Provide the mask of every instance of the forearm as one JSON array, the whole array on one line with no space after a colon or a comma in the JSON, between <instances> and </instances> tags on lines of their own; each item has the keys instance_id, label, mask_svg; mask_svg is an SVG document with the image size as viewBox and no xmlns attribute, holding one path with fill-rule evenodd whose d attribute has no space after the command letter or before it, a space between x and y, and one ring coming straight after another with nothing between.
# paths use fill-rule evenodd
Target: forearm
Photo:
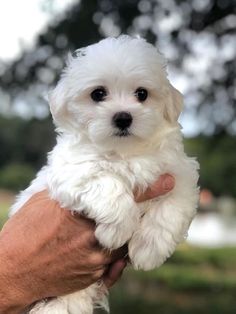
<instances>
[{"instance_id":1,"label":"forearm","mask_svg":"<svg viewBox=\"0 0 236 314\"><path fill-rule=\"evenodd\" d=\"M7 292L2 293L1 291L0 293L1 300L0 309L0 313L3 314L22 314L24 310L25 307L20 306L22 305L17 305L12 302L11 300L7 299L6 294Z\"/></svg>"},{"instance_id":2,"label":"forearm","mask_svg":"<svg viewBox=\"0 0 236 314\"><path fill-rule=\"evenodd\" d=\"M4 243L2 246L1 239L1 232L0 235L0 314L18 314L23 313L24 309L31 303L24 294L23 290L20 286L18 282L18 278L14 278L14 272L12 268L13 266L12 261L5 255L7 255L4 249Z\"/></svg>"}]
</instances>

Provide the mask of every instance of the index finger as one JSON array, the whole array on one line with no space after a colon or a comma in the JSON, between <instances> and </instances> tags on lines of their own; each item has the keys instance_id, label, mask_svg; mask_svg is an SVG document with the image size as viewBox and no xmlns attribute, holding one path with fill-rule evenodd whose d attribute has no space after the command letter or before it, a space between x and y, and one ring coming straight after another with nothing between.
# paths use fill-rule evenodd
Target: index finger
<instances>
[{"instance_id":1,"label":"index finger","mask_svg":"<svg viewBox=\"0 0 236 314\"><path fill-rule=\"evenodd\" d=\"M109 266L106 273L105 273L103 277L103 281L105 285L107 288L111 288L115 283L121 276L123 271L127 264L127 261L124 259L119 259Z\"/></svg>"},{"instance_id":2,"label":"index finger","mask_svg":"<svg viewBox=\"0 0 236 314\"><path fill-rule=\"evenodd\" d=\"M138 202L144 202L144 201L152 199L159 196L164 195L173 189L175 184L175 180L174 177L168 174L165 174L159 177L159 178L152 186L148 187L146 191L142 194L141 194L137 192L134 193L135 201Z\"/></svg>"}]
</instances>

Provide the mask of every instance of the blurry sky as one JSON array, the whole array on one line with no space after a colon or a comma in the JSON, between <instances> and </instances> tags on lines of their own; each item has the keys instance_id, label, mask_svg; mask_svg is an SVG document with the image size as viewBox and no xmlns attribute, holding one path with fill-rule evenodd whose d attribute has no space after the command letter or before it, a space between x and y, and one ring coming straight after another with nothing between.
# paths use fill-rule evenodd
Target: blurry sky
<instances>
[{"instance_id":1,"label":"blurry sky","mask_svg":"<svg viewBox=\"0 0 236 314\"><path fill-rule=\"evenodd\" d=\"M47 24L60 15L65 9L67 7L78 0L55 0L51 1L39 0L2 0L0 3L0 35L1 41L0 58L7 61L15 58L23 50L32 46L36 37L43 29ZM10 14L12 18L9 18Z\"/></svg>"}]
</instances>

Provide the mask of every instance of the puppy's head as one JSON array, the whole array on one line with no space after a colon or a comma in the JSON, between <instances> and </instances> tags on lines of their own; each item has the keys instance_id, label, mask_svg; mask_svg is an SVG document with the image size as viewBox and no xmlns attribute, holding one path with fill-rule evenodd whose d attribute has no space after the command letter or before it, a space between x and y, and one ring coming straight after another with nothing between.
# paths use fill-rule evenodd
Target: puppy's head
<instances>
[{"instance_id":1,"label":"puppy's head","mask_svg":"<svg viewBox=\"0 0 236 314\"><path fill-rule=\"evenodd\" d=\"M176 123L182 108L182 95L168 82L166 71L166 63L162 55L157 52L156 48L142 39L125 36L105 39L96 44L78 50L69 58L67 66L63 73L60 81L50 96L50 105L52 114L56 124L60 131L70 133L83 135L90 141L98 145L117 150L121 147L146 142L155 134L167 125Z\"/></svg>"}]
</instances>

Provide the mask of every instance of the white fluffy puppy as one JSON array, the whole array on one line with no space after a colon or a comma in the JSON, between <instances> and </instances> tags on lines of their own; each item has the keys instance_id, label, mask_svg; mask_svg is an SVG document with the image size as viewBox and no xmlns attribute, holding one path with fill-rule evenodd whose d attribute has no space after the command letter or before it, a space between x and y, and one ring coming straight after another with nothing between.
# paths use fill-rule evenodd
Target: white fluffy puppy
<instances>
[{"instance_id":1,"label":"white fluffy puppy","mask_svg":"<svg viewBox=\"0 0 236 314\"><path fill-rule=\"evenodd\" d=\"M71 56L58 84L50 96L50 107L58 132L57 144L48 157L48 162L39 173L29 188L22 192L13 208L12 213L16 212L34 193L46 188L53 199L57 200L64 207L83 213L97 223L95 234L98 240L105 248L116 249L128 241L129 255L133 265L137 269L149 270L161 265L174 251L178 243L185 239L190 224L196 212L198 197L198 163L193 159L186 156L184 152L180 127L177 121L182 108L182 95L168 82L166 70L166 61L156 48L141 38L121 37L104 39L96 44L78 50ZM98 284L94 284L85 290L47 302L39 302L29 313L46 314L92 314L95 303L105 303L104 287ZM136 188L143 191L163 173L171 173L175 178L175 188L169 194L154 200L138 204L134 201L133 192Z\"/></svg>"}]
</instances>

